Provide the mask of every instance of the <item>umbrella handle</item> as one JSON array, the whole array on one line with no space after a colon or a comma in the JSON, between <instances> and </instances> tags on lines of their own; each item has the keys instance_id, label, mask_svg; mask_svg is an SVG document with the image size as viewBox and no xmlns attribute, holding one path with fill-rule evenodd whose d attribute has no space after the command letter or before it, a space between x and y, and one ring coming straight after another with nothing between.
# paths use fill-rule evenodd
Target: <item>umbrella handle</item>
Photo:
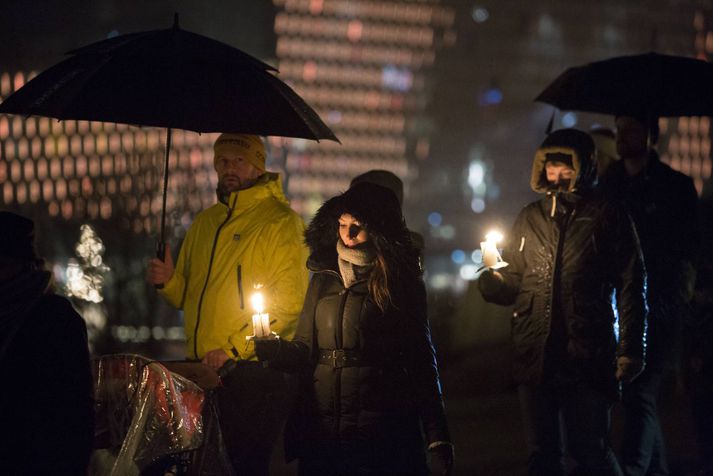
<instances>
[{"instance_id":1,"label":"umbrella handle","mask_svg":"<svg viewBox=\"0 0 713 476\"><path fill-rule=\"evenodd\" d=\"M158 240L156 243L156 255L159 260L163 261L165 260L166 242L162 240ZM164 286L164 284L156 284L154 285L155 289L162 289Z\"/></svg>"}]
</instances>

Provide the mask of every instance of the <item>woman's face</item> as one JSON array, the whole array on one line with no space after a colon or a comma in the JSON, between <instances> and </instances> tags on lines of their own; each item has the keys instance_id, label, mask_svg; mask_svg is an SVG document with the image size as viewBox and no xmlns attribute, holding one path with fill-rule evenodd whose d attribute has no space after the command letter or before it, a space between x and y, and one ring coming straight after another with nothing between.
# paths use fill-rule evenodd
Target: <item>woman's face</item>
<instances>
[{"instance_id":1,"label":"woman's face","mask_svg":"<svg viewBox=\"0 0 713 476\"><path fill-rule=\"evenodd\" d=\"M339 235L343 243L350 248L354 247L369 240L368 234L362 226L360 222L351 215L346 213L339 217Z\"/></svg>"}]
</instances>

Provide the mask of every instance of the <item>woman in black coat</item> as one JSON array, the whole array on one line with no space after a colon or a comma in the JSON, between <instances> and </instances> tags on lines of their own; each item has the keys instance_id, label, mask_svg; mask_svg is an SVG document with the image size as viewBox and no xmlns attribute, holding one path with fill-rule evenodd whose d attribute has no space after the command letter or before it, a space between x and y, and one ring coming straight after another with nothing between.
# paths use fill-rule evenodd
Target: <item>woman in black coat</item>
<instances>
[{"instance_id":1,"label":"woman in black coat","mask_svg":"<svg viewBox=\"0 0 713 476\"><path fill-rule=\"evenodd\" d=\"M450 471L453 453L444 412L435 353L426 314L426 294L418 263L418 255L412 244L395 195L385 187L363 182L324 203L306 231L306 241L311 251L308 266L313 273L296 334L292 341L256 342L258 356L274 367L289 372L300 372L303 378L297 405L289 421L286 436L287 456L300 458L300 475L428 474L425 448L430 451L432 468L444 475Z\"/></svg>"}]
</instances>

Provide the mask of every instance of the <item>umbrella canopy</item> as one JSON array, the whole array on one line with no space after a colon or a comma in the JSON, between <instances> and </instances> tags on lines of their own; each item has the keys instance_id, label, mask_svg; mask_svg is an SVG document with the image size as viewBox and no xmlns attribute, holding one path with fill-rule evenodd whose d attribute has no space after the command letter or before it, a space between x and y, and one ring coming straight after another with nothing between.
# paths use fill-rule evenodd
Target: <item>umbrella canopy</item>
<instances>
[{"instance_id":1,"label":"umbrella canopy","mask_svg":"<svg viewBox=\"0 0 713 476\"><path fill-rule=\"evenodd\" d=\"M553 105L562 110L572 110L617 115L635 115L653 117L694 116L713 116L713 64L692 58L651 53L638 55L617 57L567 69L538 95L535 100Z\"/></svg>"},{"instance_id":2,"label":"umbrella canopy","mask_svg":"<svg viewBox=\"0 0 713 476\"><path fill-rule=\"evenodd\" d=\"M173 28L117 36L69 52L70 57L41 73L0 104L0 112L27 115L37 115L57 118L121 123L182 129L200 132L231 132L315 139L338 140L316 113L287 85L274 75L274 68L233 47L212 39L180 29L176 24Z\"/></svg>"},{"instance_id":3,"label":"umbrella canopy","mask_svg":"<svg viewBox=\"0 0 713 476\"><path fill-rule=\"evenodd\" d=\"M168 166L172 128L204 132L228 132L316 139L338 140L313 109L288 86L274 75L276 69L235 48L210 38L180 29L177 14L172 28L123 35L98 42L69 52L70 57L39 74L0 104L0 113L47 116L52 118L122 123L144 126L164 127L168 129L164 173L163 202L158 257L163 259Z\"/></svg>"}]
</instances>

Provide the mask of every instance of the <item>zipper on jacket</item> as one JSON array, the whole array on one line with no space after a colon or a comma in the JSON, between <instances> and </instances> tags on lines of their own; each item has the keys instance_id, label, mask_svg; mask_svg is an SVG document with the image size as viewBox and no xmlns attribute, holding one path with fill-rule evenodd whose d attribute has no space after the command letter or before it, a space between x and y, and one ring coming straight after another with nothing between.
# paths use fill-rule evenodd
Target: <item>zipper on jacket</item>
<instances>
[{"instance_id":1,"label":"zipper on jacket","mask_svg":"<svg viewBox=\"0 0 713 476\"><path fill-rule=\"evenodd\" d=\"M235 204L234 202L232 208L228 207L227 215L224 221L219 226L216 231L211 251L208 268L203 288L201 292L198 304L196 322L194 330L194 357L198 360L197 347L197 340L203 300L209 281L213 263L214 257L219 235L222 229L227 223L231 217ZM235 202L237 202L237 193L236 198Z\"/></svg>"},{"instance_id":2,"label":"zipper on jacket","mask_svg":"<svg viewBox=\"0 0 713 476\"><path fill-rule=\"evenodd\" d=\"M341 378L342 368L335 368L334 393L334 434L338 436L339 434L340 421L341 403ZM349 288L343 288L345 289L341 292L342 296L339 308L338 320L335 326L335 339L336 349L342 349L343 345L343 316L347 297L349 293Z\"/></svg>"},{"instance_id":3,"label":"zipper on jacket","mask_svg":"<svg viewBox=\"0 0 713 476\"><path fill-rule=\"evenodd\" d=\"M238 291L240 302L240 309L243 310L244 308L244 299L242 289L242 278L241 267L240 263L237 267L237 277Z\"/></svg>"},{"instance_id":4,"label":"zipper on jacket","mask_svg":"<svg viewBox=\"0 0 713 476\"><path fill-rule=\"evenodd\" d=\"M562 310L561 289L561 271L564 248L564 241L566 238L571 218L574 214L574 210L567 211L559 224L556 219L552 221L552 226L557 228L558 236L555 250L550 289L549 316L548 330L545 342L545 348L552 334L553 318L554 313L558 311L558 325L562 326L561 330L565 332L564 338L567 339L567 324Z\"/></svg>"}]
</instances>

